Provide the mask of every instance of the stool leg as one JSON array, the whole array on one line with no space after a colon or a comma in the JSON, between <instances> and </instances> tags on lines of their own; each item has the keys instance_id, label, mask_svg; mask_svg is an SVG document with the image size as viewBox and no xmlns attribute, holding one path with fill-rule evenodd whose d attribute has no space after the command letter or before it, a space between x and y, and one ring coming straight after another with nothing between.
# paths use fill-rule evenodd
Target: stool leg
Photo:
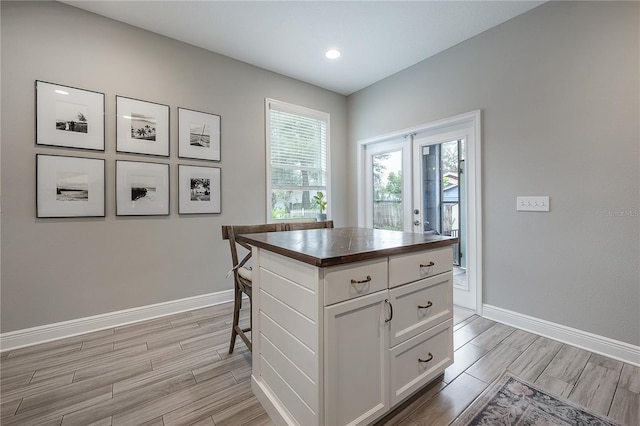
<instances>
[{"instance_id":1,"label":"stool leg","mask_svg":"<svg viewBox=\"0 0 640 426\"><path fill-rule=\"evenodd\" d=\"M231 337L229 349L229 354L232 354L234 349L237 333L236 327L238 326L239 322L239 313L241 308L242 298L241 292L236 283L234 283L235 292L234 299L234 312Z\"/></svg>"},{"instance_id":2,"label":"stool leg","mask_svg":"<svg viewBox=\"0 0 640 426\"><path fill-rule=\"evenodd\" d=\"M253 298L249 297L249 306L250 320L249 329L251 333L251 343L253 340L253 327L252 312L253 314L252 305L252 299ZM252 346L253 345L249 346L249 349L252 353Z\"/></svg>"}]
</instances>

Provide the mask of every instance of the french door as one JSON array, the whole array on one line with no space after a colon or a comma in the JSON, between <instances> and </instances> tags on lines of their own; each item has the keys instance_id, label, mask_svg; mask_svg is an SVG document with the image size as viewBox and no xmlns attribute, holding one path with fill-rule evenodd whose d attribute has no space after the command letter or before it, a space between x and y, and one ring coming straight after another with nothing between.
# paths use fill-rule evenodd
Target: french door
<instances>
[{"instance_id":1,"label":"french door","mask_svg":"<svg viewBox=\"0 0 640 426\"><path fill-rule=\"evenodd\" d=\"M465 165L465 150L467 134L458 132L446 132L413 138L413 171L412 218L413 232L458 237L458 243L454 244L452 262L453 272L454 304L476 310L476 301L475 286L470 286L467 264L467 199Z\"/></svg>"},{"instance_id":2,"label":"french door","mask_svg":"<svg viewBox=\"0 0 640 426\"><path fill-rule=\"evenodd\" d=\"M458 237L458 243L453 246L452 264L454 276L454 303L481 313L481 267L480 151L479 112L478 111L361 142L359 153L359 226Z\"/></svg>"}]
</instances>

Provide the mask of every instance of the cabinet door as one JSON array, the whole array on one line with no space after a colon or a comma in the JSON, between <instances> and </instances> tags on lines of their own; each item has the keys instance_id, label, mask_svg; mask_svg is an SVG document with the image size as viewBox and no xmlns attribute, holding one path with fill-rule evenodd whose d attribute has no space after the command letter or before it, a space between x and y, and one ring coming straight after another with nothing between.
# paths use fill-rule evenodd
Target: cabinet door
<instances>
[{"instance_id":1,"label":"cabinet door","mask_svg":"<svg viewBox=\"0 0 640 426\"><path fill-rule=\"evenodd\" d=\"M324 388L325 406L325 423L329 425L351 425L368 424L388 410L389 406L388 386L389 382L388 373L388 328L384 320L390 316L390 309L385 301L389 293L385 290L324 308L325 312L325 384Z\"/></svg>"}]
</instances>

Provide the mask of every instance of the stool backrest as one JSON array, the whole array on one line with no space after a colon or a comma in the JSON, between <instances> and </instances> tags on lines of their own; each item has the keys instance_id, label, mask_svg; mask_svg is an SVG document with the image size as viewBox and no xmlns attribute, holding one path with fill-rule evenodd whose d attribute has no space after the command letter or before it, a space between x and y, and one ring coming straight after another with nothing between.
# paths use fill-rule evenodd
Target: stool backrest
<instances>
[{"instance_id":1,"label":"stool backrest","mask_svg":"<svg viewBox=\"0 0 640 426\"><path fill-rule=\"evenodd\" d=\"M328 221L312 222L293 222L285 223L285 230L288 231L298 230L315 229L319 229L332 228L334 227L332 219Z\"/></svg>"}]
</instances>

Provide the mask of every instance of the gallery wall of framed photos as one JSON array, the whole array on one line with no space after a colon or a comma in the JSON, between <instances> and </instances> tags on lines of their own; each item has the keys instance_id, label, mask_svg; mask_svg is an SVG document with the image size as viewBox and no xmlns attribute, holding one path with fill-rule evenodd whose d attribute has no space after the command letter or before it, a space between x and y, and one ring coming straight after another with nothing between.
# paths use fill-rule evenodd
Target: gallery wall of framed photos
<instances>
[{"instance_id":1,"label":"gallery wall of framed photos","mask_svg":"<svg viewBox=\"0 0 640 426\"><path fill-rule=\"evenodd\" d=\"M171 164L170 105L115 94L115 160L105 160L106 147L105 110L105 93L44 81L36 80L36 147L56 147L66 150L61 154L36 153L36 218L106 217L106 169L112 161L115 168L115 216L171 216L171 176L177 176L177 211L179 215L221 213L221 167L191 163L192 161L221 162L221 115L178 107L178 158L190 163ZM80 157L73 150L86 150L95 153L90 157Z\"/></svg>"},{"instance_id":2,"label":"gallery wall of framed photos","mask_svg":"<svg viewBox=\"0 0 640 426\"><path fill-rule=\"evenodd\" d=\"M212 297L227 297L234 284L226 276L230 261L228 243L220 238L220 226L226 223L260 223L266 215L264 98L276 98L332 113L332 139L340 141L332 151L335 179L347 181L347 97L216 53L59 2L0 2L2 13L2 206L0 218L2 222L2 333L160 304L173 307L183 300L211 303ZM40 130L36 145L36 80L99 93L100 114L104 114L104 129L97 132L105 146L83 149L46 140ZM36 154L104 160L104 178L91 162L78 180L89 183L96 174L104 184L104 217L74 212L51 218L51 211L41 211L43 218L36 217ZM117 200L116 162L169 164L169 215L117 215L116 209L124 207ZM169 156L141 153L117 143L117 132L123 127L116 121L117 97L169 106ZM188 145L192 141L180 135L179 119L192 119L178 108L220 116L210 118L221 123L221 150L200 158L179 146L179 140ZM210 188L217 188L218 172L222 179L222 210L216 197L206 193L206 184L191 172L208 172L200 178L209 180ZM188 126L201 152L206 150L208 129ZM93 136L96 121L85 112L87 131ZM346 206L346 188L338 187L336 199ZM144 124L135 130L140 139L151 136ZM80 122L75 115L65 121L63 136L69 134L66 121ZM94 104L89 98L70 103L90 106ZM211 123L209 147L218 147L210 142L217 136ZM50 172L49 182L57 186L57 172ZM347 211L343 208L336 219L346 220ZM87 186L88 199L93 199L93 187ZM57 202L57 187L48 197ZM56 125L54 117L45 127ZM80 192L67 193L85 198Z\"/></svg>"}]
</instances>

